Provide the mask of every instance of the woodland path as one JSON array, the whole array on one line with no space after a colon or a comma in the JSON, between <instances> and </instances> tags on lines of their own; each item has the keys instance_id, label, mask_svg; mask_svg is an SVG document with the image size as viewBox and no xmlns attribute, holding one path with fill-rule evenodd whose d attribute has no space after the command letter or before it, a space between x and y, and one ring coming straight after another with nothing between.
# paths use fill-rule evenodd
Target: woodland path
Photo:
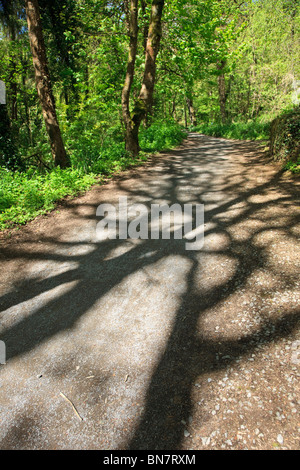
<instances>
[{"instance_id":1,"label":"woodland path","mask_svg":"<svg viewBox=\"0 0 300 470\"><path fill-rule=\"evenodd\" d=\"M148 450L223 449L299 449L299 375L300 353L299 317L299 183L266 158L258 144L252 142L232 141L192 134L179 148L154 158L143 167L130 170L104 185L95 187L84 195L61 204L57 210L28 224L9 238L2 237L0 253L0 339L6 343L7 363L0 366L0 449L144 449ZM117 204L119 196L127 196L129 203L200 203L205 205L205 242L200 252L185 250L185 240L96 240L96 207L103 202ZM81 420L65 397L75 405Z\"/></svg>"}]
</instances>

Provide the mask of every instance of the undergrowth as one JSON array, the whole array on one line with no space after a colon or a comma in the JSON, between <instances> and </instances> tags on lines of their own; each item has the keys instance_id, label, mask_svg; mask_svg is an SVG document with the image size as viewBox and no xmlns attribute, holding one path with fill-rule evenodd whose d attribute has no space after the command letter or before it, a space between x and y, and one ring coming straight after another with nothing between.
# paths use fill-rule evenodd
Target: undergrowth
<instances>
[{"instance_id":1,"label":"undergrowth","mask_svg":"<svg viewBox=\"0 0 300 470\"><path fill-rule=\"evenodd\" d=\"M299 160L296 162L289 161L284 165L283 169L286 171L290 171L295 174L300 174L300 160Z\"/></svg>"},{"instance_id":2,"label":"undergrowth","mask_svg":"<svg viewBox=\"0 0 300 470\"><path fill-rule=\"evenodd\" d=\"M179 126L173 123L156 123L146 129L142 129L140 139L141 152L139 158L134 159L126 152L121 129L113 128L106 134L106 138L100 141L96 131L83 130L75 125L70 131L66 144L67 150L71 157L72 167L67 169L54 168L50 171L41 170L35 167L29 167L23 171L13 171L0 167L0 231L18 224L23 224L39 215L44 214L55 208L56 202L67 196L74 196L88 189L102 177L110 177L122 170L134 165L142 164L148 158L149 152L155 152L174 147L179 144L186 135Z\"/></svg>"},{"instance_id":3,"label":"undergrowth","mask_svg":"<svg viewBox=\"0 0 300 470\"><path fill-rule=\"evenodd\" d=\"M218 123L205 123L193 128L192 127L192 131L199 132L206 135L216 137L223 137L228 139L249 140L267 140L269 137L269 124L261 123L253 121L250 121L246 123L237 122L239 123L222 124Z\"/></svg>"}]
</instances>

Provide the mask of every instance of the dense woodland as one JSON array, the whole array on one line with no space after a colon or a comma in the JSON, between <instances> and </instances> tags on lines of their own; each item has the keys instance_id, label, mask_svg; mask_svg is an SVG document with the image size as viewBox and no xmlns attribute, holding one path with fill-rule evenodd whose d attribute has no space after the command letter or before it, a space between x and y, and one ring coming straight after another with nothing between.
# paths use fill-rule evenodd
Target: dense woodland
<instances>
[{"instance_id":1,"label":"dense woodland","mask_svg":"<svg viewBox=\"0 0 300 470\"><path fill-rule=\"evenodd\" d=\"M72 195L130 165L143 163L148 154L178 145L190 129L210 135L242 139L260 139L267 141L274 158L282 158L287 168L297 171L299 162L300 44L300 8L298 0L259 0L248 2L237 0L119 0L0 0L0 80L6 84L6 104L0 104L0 228L6 228L15 223L22 223L39 214L54 207L55 201L67 195Z\"/></svg>"}]
</instances>

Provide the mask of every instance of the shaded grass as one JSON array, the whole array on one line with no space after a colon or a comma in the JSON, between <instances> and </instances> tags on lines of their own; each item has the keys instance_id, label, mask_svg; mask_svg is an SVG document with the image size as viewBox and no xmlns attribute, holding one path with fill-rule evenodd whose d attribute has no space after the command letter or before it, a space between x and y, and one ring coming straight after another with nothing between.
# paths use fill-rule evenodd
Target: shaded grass
<instances>
[{"instance_id":1,"label":"shaded grass","mask_svg":"<svg viewBox=\"0 0 300 470\"><path fill-rule=\"evenodd\" d=\"M271 122L270 135L270 153L274 160L278 160L286 163L285 168L297 173L297 166L299 166L300 154L300 109L287 110Z\"/></svg>"}]
</instances>

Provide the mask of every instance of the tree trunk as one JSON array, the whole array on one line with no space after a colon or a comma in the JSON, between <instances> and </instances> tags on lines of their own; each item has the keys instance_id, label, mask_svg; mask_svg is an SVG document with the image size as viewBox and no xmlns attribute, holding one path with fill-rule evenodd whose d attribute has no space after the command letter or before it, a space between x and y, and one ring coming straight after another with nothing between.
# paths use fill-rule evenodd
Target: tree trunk
<instances>
[{"instance_id":1,"label":"tree trunk","mask_svg":"<svg viewBox=\"0 0 300 470\"><path fill-rule=\"evenodd\" d=\"M225 80L224 69L226 62L225 60L221 60L217 65L217 69L221 72L218 76L218 89L219 97L220 111L222 123L225 124L227 120L226 103L227 99L226 86Z\"/></svg>"},{"instance_id":2,"label":"tree trunk","mask_svg":"<svg viewBox=\"0 0 300 470\"><path fill-rule=\"evenodd\" d=\"M172 102L172 106L171 115L174 120L178 119L177 118L176 111L176 94L175 94L173 99Z\"/></svg>"},{"instance_id":3,"label":"tree trunk","mask_svg":"<svg viewBox=\"0 0 300 470\"><path fill-rule=\"evenodd\" d=\"M47 62L45 46L41 24L38 0L25 0L26 12L30 43L32 54L35 73L36 86L41 105L46 127L50 142L54 163L62 168L69 166L70 162L65 150L60 130L56 113L55 104Z\"/></svg>"},{"instance_id":4,"label":"tree trunk","mask_svg":"<svg viewBox=\"0 0 300 470\"><path fill-rule=\"evenodd\" d=\"M218 78L218 82L219 100L220 108L221 120L223 124L225 124L227 119L226 104L226 98L225 83L225 79L224 74L221 74Z\"/></svg>"},{"instance_id":5,"label":"tree trunk","mask_svg":"<svg viewBox=\"0 0 300 470\"><path fill-rule=\"evenodd\" d=\"M188 126L187 125L187 112L186 105L186 101L184 101L184 114L185 126L186 130Z\"/></svg>"},{"instance_id":6,"label":"tree trunk","mask_svg":"<svg viewBox=\"0 0 300 470\"><path fill-rule=\"evenodd\" d=\"M11 121L13 122L17 120L18 116L17 101L18 88L17 79L17 75L16 54L13 47L10 58L10 76L9 81L10 85L11 111ZM16 40L16 30L14 22L10 20L8 29L9 38L13 46Z\"/></svg>"},{"instance_id":7,"label":"tree trunk","mask_svg":"<svg viewBox=\"0 0 300 470\"><path fill-rule=\"evenodd\" d=\"M73 57L69 50L68 44L66 40L65 31L65 27L62 21L60 2L57 2L53 1L48 2L46 11L49 12L50 19L52 28L54 32L54 40L56 44L56 49L63 66L72 72L69 77L69 83L64 83L64 92L67 109L66 115L68 120L71 120L74 113L78 110L79 100L79 96L74 75L75 70Z\"/></svg>"},{"instance_id":8,"label":"tree trunk","mask_svg":"<svg viewBox=\"0 0 300 470\"><path fill-rule=\"evenodd\" d=\"M143 46L144 54L146 54L147 39L149 30L149 24L145 22L143 29ZM142 14L145 15L146 13L146 4L147 4L146 0L141 0L141 4Z\"/></svg>"},{"instance_id":9,"label":"tree trunk","mask_svg":"<svg viewBox=\"0 0 300 470\"><path fill-rule=\"evenodd\" d=\"M145 56L145 64L143 80L136 108L139 113L143 114L150 111L152 105L156 71L156 58L159 51L160 42L162 31L162 25L161 27L163 9L164 5L164 0L152 0L151 16L149 25Z\"/></svg>"},{"instance_id":10,"label":"tree trunk","mask_svg":"<svg viewBox=\"0 0 300 470\"><path fill-rule=\"evenodd\" d=\"M17 121L17 92L18 92L16 64L16 54L14 44L16 40L17 30L15 9L13 3L6 1L0 2L1 6L2 15L7 26L8 36L10 42L12 46L10 49L9 66L9 91L10 113L10 122Z\"/></svg>"},{"instance_id":11,"label":"tree trunk","mask_svg":"<svg viewBox=\"0 0 300 470\"><path fill-rule=\"evenodd\" d=\"M31 127L30 122L30 114L28 101L28 97L26 87L26 76L25 74L26 64L24 59L22 62L22 81L23 91L22 89L23 96L25 115L26 127L27 127L29 143L32 147L33 144Z\"/></svg>"},{"instance_id":12,"label":"tree trunk","mask_svg":"<svg viewBox=\"0 0 300 470\"><path fill-rule=\"evenodd\" d=\"M156 59L159 49L161 34L161 22L164 3L164 0L152 0L151 14L145 51L145 61L144 74L141 89L138 97L135 101L132 113L130 113L129 106L130 92L134 74L138 35L138 0L130 0L130 6L127 5L128 27L130 40L126 76L122 94L122 106L123 116L126 133L126 148L133 156L137 156L140 150L138 138L139 128L142 121L151 109L155 81L156 63Z\"/></svg>"},{"instance_id":13,"label":"tree trunk","mask_svg":"<svg viewBox=\"0 0 300 470\"><path fill-rule=\"evenodd\" d=\"M136 132L133 121L132 122L130 111L130 93L133 81L136 56L137 51L138 31L138 0L129 0L125 2L129 40L129 48L127 66L125 81L122 92L122 112L125 129L125 143L126 149L135 157L139 151L138 139L136 142Z\"/></svg>"},{"instance_id":14,"label":"tree trunk","mask_svg":"<svg viewBox=\"0 0 300 470\"><path fill-rule=\"evenodd\" d=\"M18 168L22 170L22 162L18 154L13 138L11 128L11 124L8 113L6 104L0 104L0 166L4 165L7 169L14 170Z\"/></svg>"},{"instance_id":15,"label":"tree trunk","mask_svg":"<svg viewBox=\"0 0 300 470\"><path fill-rule=\"evenodd\" d=\"M84 73L85 75L85 86L86 84L85 93L85 101L88 101L89 97L89 69L88 64L86 64Z\"/></svg>"},{"instance_id":16,"label":"tree trunk","mask_svg":"<svg viewBox=\"0 0 300 470\"><path fill-rule=\"evenodd\" d=\"M193 104L193 101L191 95L188 97L186 97L186 101L188 109L190 120L192 126L196 126L197 124L196 116L195 111Z\"/></svg>"}]
</instances>

